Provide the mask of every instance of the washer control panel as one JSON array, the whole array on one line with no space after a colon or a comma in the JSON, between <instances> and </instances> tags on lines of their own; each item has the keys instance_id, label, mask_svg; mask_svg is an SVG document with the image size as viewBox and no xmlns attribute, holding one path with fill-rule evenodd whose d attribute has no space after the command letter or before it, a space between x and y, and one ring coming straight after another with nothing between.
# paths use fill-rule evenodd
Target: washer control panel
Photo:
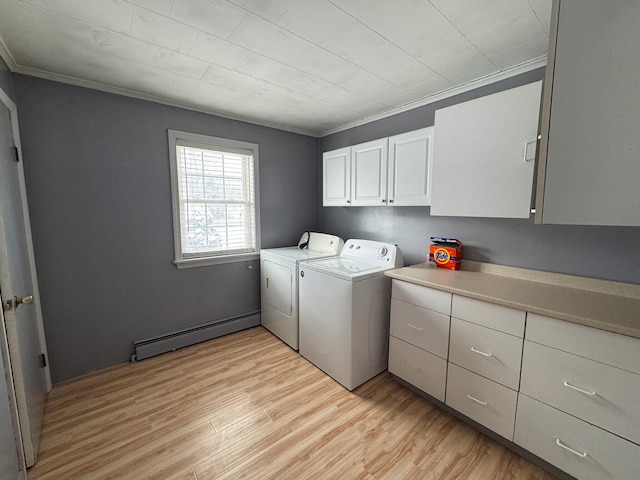
<instances>
[{"instance_id":1,"label":"washer control panel","mask_svg":"<svg viewBox=\"0 0 640 480\"><path fill-rule=\"evenodd\" d=\"M376 241L360 239L350 239L346 241L340 256L356 258L368 261L380 262L385 265L396 267L403 266L403 259L401 251L397 245Z\"/></svg>"}]
</instances>

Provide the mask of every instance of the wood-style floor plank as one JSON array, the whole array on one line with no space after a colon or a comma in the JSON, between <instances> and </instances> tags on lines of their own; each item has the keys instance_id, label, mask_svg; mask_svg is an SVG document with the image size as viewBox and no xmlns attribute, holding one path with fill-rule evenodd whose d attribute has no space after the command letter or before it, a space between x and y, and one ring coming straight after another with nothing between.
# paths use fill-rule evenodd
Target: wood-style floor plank
<instances>
[{"instance_id":1,"label":"wood-style floor plank","mask_svg":"<svg viewBox=\"0 0 640 480\"><path fill-rule=\"evenodd\" d=\"M260 326L130 365L121 365L55 385L48 397L38 462L29 472L30 480L118 480L303 479L506 479L551 480L552 476L395 382L386 371L350 393Z\"/></svg>"}]
</instances>

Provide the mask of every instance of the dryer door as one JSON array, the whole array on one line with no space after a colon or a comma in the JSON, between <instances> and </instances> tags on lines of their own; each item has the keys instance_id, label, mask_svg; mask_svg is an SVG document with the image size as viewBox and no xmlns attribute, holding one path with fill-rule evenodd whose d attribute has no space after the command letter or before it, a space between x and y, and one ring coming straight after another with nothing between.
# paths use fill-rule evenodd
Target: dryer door
<instances>
[{"instance_id":1,"label":"dryer door","mask_svg":"<svg viewBox=\"0 0 640 480\"><path fill-rule=\"evenodd\" d=\"M291 267L284 266L264 259L262 267L262 302L267 304L269 308L274 308L287 316L291 316L293 303L292 301L293 293L293 279L294 272L292 272Z\"/></svg>"}]
</instances>

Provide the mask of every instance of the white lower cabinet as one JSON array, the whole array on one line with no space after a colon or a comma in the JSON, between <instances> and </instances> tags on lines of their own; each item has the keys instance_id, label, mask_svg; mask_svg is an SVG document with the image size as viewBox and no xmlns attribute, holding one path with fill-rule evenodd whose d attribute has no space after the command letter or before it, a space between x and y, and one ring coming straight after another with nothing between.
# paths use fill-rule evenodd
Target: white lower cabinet
<instances>
[{"instance_id":1,"label":"white lower cabinet","mask_svg":"<svg viewBox=\"0 0 640 480\"><path fill-rule=\"evenodd\" d=\"M619 437L520 393L518 403L514 442L534 454L580 480L637 480L640 476L640 446Z\"/></svg>"},{"instance_id":2,"label":"white lower cabinet","mask_svg":"<svg viewBox=\"0 0 640 480\"><path fill-rule=\"evenodd\" d=\"M580 480L639 480L640 474L640 339L604 331L401 281L393 280L389 371L473 420Z\"/></svg>"},{"instance_id":3,"label":"white lower cabinet","mask_svg":"<svg viewBox=\"0 0 640 480\"><path fill-rule=\"evenodd\" d=\"M520 391L514 441L545 460L579 479L596 479L635 480L640 478L640 380L638 361L640 339L615 334L530 313L527 320Z\"/></svg>"},{"instance_id":4,"label":"white lower cabinet","mask_svg":"<svg viewBox=\"0 0 640 480\"><path fill-rule=\"evenodd\" d=\"M449 363L447 379L446 404L509 440L513 440L513 433L517 399L517 392L453 364Z\"/></svg>"}]
</instances>

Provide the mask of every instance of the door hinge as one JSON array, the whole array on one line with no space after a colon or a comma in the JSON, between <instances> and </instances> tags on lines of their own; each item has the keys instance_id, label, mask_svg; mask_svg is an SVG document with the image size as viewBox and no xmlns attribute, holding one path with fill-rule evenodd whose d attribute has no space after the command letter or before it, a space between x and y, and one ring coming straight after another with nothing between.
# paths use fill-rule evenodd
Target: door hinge
<instances>
[{"instance_id":1,"label":"door hinge","mask_svg":"<svg viewBox=\"0 0 640 480\"><path fill-rule=\"evenodd\" d=\"M16 162L19 162L20 160L19 150L18 150L17 146L13 146L12 149L13 149L14 157Z\"/></svg>"},{"instance_id":2,"label":"door hinge","mask_svg":"<svg viewBox=\"0 0 640 480\"><path fill-rule=\"evenodd\" d=\"M41 367L44 368L47 366L47 361L46 356L43 352L41 355L40 353L40 359Z\"/></svg>"},{"instance_id":3,"label":"door hinge","mask_svg":"<svg viewBox=\"0 0 640 480\"><path fill-rule=\"evenodd\" d=\"M14 306L13 299L8 299L10 300L3 301L2 304L2 310L4 311L8 311L13 310Z\"/></svg>"}]
</instances>

